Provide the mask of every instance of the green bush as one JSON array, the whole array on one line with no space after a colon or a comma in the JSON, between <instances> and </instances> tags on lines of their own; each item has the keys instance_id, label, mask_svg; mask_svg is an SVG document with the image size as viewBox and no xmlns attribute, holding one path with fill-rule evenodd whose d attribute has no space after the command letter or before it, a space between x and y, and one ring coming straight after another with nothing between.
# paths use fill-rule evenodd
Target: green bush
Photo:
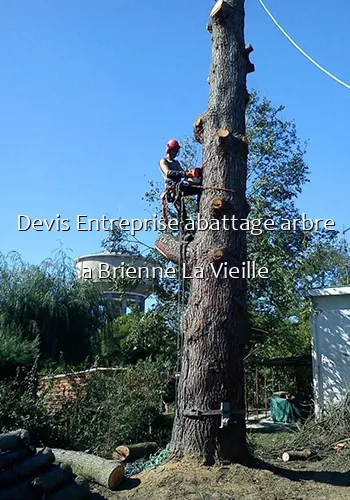
<instances>
[{"instance_id":1,"label":"green bush","mask_svg":"<svg viewBox=\"0 0 350 500\"><path fill-rule=\"evenodd\" d=\"M33 441L37 446L46 443L50 440L52 430L52 425L48 418L47 412L42 400L35 397L33 393L35 388L35 383L32 378L32 373L29 373L24 380L17 379L8 379L0 382L0 432L6 432L22 428L28 430Z\"/></svg>"},{"instance_id":2,"label":"green bush","mask_svg":"<svg viewBox=\"0 0 350 500\"><path fill-rule=\"evenodd\" d=\"M24 381L10 380L0 383L0 427L2 432L22 428L29 429L35 443L50 446L83 451L87 450L103 456L108 456L115 447L121 444L151 440L161 440L163 445L168 441L171 431L170 423L163 425L159 420L163 397L169 382L168 374L158 362L142 361L132 368L117 372L111 376L97 372L84 384L80 384L76 398L66 400L63 406L53 409L45 398L35 397L28 381L29 377Z\"/></svg>"},{"instance_id":3,"label":"green bush","mask_svg":"<svg viewBox=\"0 0 350 500\"><path fill-rule=\"evenodd\" d=\"M18 327L12 326L13 327L3 325L0 318L0 368L2 377L10 374L14 374L17 369L21 367L31 367L39 355L40 346L38 337L32 341L25 339L21 331Z\"/></svg>"},{"instance_id":4,"label":"green bush","mask_svg":"<svg viewBox=\"0 0 350 500\"><path fill-rule=\"evenodd\" d=\"M51 429L50 437L46 445L78 450L89 450L94 453L107 456L119 444L155 439L151 426L161 411L163 395L169 380L167 372L163 370L161 365L147 361L142 361L132 368L120 371L111 376L96 372L86 383L77 386L77 398L66 401L64 405L57 410L48 412ZM159 426L156 431L159 437Z\"/></svg>"},{"instance_id":5,"label":"green bush","mask_svg":"<svg viewBox=\"0 0 350 500\"><path fill-rule=\"evenodd\" d=\"M108 310L101 308L103 297L101 287L89 280L82 280L77 277L73 261L60 252L54 259L48 259L39 265L31 265L22 261L19 255L14 253L6 257L0 253L0 311L1 321L4 326L11 328L15 326L18 331L22 332L25 339L31 341L40 338L41 364L48 362L58 362L62 353L65 364L76 364L83 363L88 356L92 356L94 340L100 328L104 326L109 316Z\"/></svg>"}]
</instances>

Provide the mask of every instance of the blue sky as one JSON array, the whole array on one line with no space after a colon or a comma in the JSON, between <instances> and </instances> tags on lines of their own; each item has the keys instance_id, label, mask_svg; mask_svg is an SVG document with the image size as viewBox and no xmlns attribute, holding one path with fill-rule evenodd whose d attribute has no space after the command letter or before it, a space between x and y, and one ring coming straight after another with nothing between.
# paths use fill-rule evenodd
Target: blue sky
<instances>
[{"instance_id":1,"label":"blue sky","mask_svg":"<svg viewBox=\"0 0 350 500\"><path fill-rule=\"evenodd\" d=\"M142 196L147 189L147 179L160 180L157 163L163 153L165 142L172 137L181 139L192 134L192 122L206 107L209 89L206 81L210 62L210 37L205 28L213 1L199 0L170 2L166 0L139 1L95 0L15 0L2 3L0 15L0 59L2 63L0 85L0 162L2 187L0 202L1 252L18 251L26 261L38 263L58 248L67 249L72 257L98 251L105 233L75 231L76 214L87 214L91 219L107 215L112 217L143 218L148 216ZM311 169L311 176L298 203L301 210L314 218L334 218L338 229L350 226L348 189L350 148L348 118L350 114L350 91L325 75L302 56L276 28L256 0L246 0L246 42L252 44L255 50L251 56L257 71L248 77L248 88L255 88L277 105L286 105L285 118L295 119L300 139L309 140L307 160ZM330 71L350 84L350 67L348 63L350 40L348 25L350 6L348 0L339 0L331 5L325 0L311 0L305 2L266 0L266 4L284 27L307 52ZM18 232L16 219L20 213L32 218L53 219L58 214L73 221L70 232Z\"/></svg>"}]
</instances>

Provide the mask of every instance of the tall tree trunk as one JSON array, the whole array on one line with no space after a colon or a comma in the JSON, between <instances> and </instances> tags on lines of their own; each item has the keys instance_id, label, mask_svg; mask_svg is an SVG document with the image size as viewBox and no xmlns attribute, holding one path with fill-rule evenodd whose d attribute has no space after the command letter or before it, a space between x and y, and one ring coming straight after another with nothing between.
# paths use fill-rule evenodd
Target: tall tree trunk
<instances>
[{"instance_id":1,"label":"tall tree trunk","mask_svg":"<svg viewBox=\"0 0 350 500\"><path fill-rule=\"evenodd\" d=\"M209 78L210 92L208 107L204 114L197 119L194 125L194 137L203 145L203 192L200 203L200 218L208 220L219 220L220 229L198 230L194 239L186 248L186 276L193 276L198 269L203 269L204 277L191 278L188 305L183 315L181 327L184 342L178 390L177 412L172 435L171 450L175 455L200 454L208 465L218 460L228 462L243 462L247 456L244 406L244 374L243 357L244 347L249 339L246 303L246 282L241 273L239 278L215 277L213 269L219 270L220 264L227 263L227 268L236 267L241 268L246 259L246 232L232 229L232 223L224 225L222 218L225 214L230 221L233 216L238 220L248 217L249 207L246 201L246 181L248 148L245 135L245 112L249 97L246 86L246 75L255 69L248 59L253 47L244 45L244 0L218 0L212 10L207 28L212 37L212 61ZM220 428L220 415L208 415L198 418L185 415L188 410L218 410L221 403L229 403L232 412L230 425ZM155 246L172 260L176 262L176 242L163 234Z\"/></svg>"}]
</instances>

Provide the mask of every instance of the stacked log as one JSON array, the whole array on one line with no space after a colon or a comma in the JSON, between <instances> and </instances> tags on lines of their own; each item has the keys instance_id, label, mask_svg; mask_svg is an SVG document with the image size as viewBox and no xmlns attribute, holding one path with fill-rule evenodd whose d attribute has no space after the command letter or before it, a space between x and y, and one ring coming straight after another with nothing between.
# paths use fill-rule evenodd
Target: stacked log
<instances>
[{"instance_id":1,"label":"stacked log","mask_svg":"<svg viewBox=\"0 0 350 500\"><path fill-rule=\"evenodd\" d=\"M147 457L152 454L156 453L159 449L158 443L154 442L144 442L142 443L130 444L126 446L124 445L116 447L112 454L113 459L123 461L129 462L133 462L139 459Z\"/></svg>"},{"instance_id":2,"label":"stacked log","mask_svg":"<svg viewBox=\"0 0 350 500\"><path fill-rule=\"evenodd\" d=\"M54 463L56 459L54 454L50 448L37 449L30 445L29 433L25 430L19 430L0 435L0 500L75 500L84 500L91 497L88 482L84 479L74 475L70 466L64 464L58 465Z\"/></svg>"}]
</instances>

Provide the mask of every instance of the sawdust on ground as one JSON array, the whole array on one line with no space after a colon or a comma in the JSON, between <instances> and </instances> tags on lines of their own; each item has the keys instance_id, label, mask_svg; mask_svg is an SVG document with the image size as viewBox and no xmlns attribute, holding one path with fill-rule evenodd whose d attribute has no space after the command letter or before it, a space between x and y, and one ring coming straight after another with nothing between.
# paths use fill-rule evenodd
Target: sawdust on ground
<instances>
[{"instance_id":1,"label":"sawdust on ground","mask_svg":"<svg viewBox=\"0 0 350 500\"><path fill-rule=\"evenodd\" d=\"M97 486L92 487L94 500L152 500L179 500L183 499L194 500L310 500L350 500L350 471L345 466L343 471L333 470L325 464L312 462L300 463L289 466L282 462L269 462L256 460L251 467L239 465L205 467L188 460L172 461L151 471L144 472L129 479L125 478L118 492L112 492Z\"/></svg>"}]
</instances>

